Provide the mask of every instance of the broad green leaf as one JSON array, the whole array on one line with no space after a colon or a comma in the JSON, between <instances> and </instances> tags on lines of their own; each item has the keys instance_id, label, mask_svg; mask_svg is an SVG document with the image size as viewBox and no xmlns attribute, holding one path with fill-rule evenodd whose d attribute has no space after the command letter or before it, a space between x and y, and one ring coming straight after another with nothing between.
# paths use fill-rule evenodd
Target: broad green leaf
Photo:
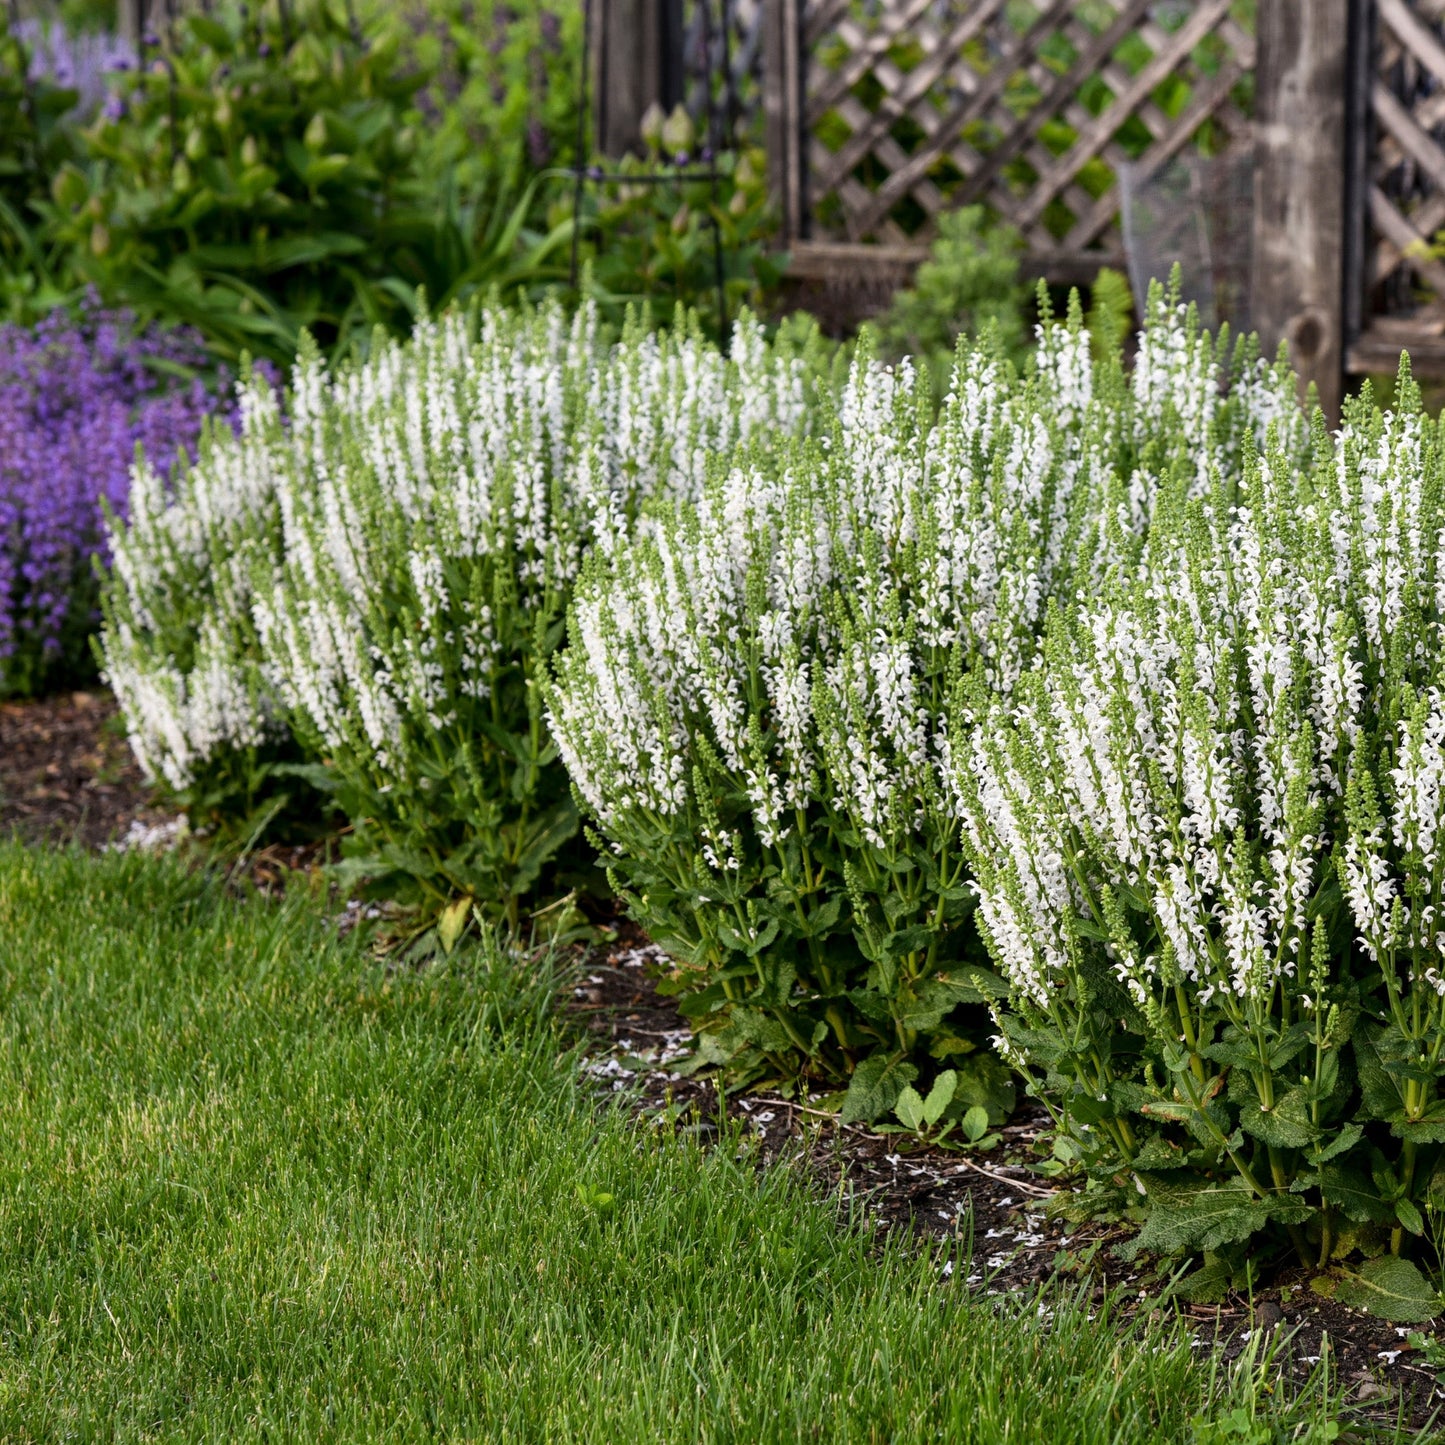
<instances>
[{"instance_id":1,"label":"broad green leaf","mask_svg":"<svg viewBox=\"0 0 1445 1445\"><path fill-rule=\"evenodd\" d=\"M1363 1171L1339 1162L1328 1162L1319 1170L1319 1188L1324 1199L1339 1209L1349 1218L1358 1222L1388 1223L1393 1221L1393 1210L1374 1183Z\"/></svg>"},{"instance_id":2,"label":"broad green leaf","mask_svg":"<svg viewBox=\"0 0 1445 1445\"><path fill-rule=\"evenodd\" d=\"M1402 1197L1394 1202L1394 1206L1397 1218L1402 1226L1416 1236L1424 1236L1424 1222L1417 1207L1407 1198Z\"/></svg>"},{"instance_id":3,"label":"broad green leaf","mask_svg":"<svg viewBox=\"0 0 1445 1445\"><path fill-rule=\"evenodd\" d=\"M924 1100L911 1085L901 1090L895 1106L895 1113L907 1130L920 1133L926 1124Z\"/></svg>"},{"instance_id":4,"label":"broad green leaf","mask_svg":"<svg viewBox=\"0 0 1445 1445\"><path fill-rule=\"evenodd\" d=\"M940 1073L935 1081L923 1106L923 1117L929 1128L936 1125L954 1100L957 1077L956 1071L950 1069Z\"/></svg>"},{"instance_id":5,"label":"broad green leaf","mask_svg":"<svg viewBox=\"0 0 1445 1445\"><path fill-rule=\"evenodd\" d=\"M977 1105L969 1108L965 1113L961 1121L961 1128L964 1135L970 1142L978 1142L988 1130L989 1122L987 1109Z\"/></svg>"},{"instance_id":6,"label":"broad green leaf","mask_svg":"<svg viewBox=\"0 0 1445 1445\"><path fill-rule=\"evenodd\" d=\"M1268 1111L1256 1100L1245 1103L1240 1110L1239 1122L1246 1132L1276 1148L1303 1148L1315 1141L1319 1131L1310 1118L1308 1099L1303 1089L1295 1087L1279 1098Z\"/></svg>"},{"instance_id":7,"label":"broad green leaf","mask_svg":"<svg viewBox=\"0 0 1445 1445\"><path fill-rule=\"evenodd\" d=\"M1412 1323L1428 1321L1441 1311L1440 1293L1433 1289L1413 1262L1393 1255L1386 1255L1367 1262L1358 1268L1344 1268L1339 1271L1333 1297L1351 1307L1395 1323Z\"/></svg>"},{"instance_id":8,"label":"broad green leaf","mask_svg":"<svg viewBox=\"0 0 1445 1445\"><path fill-rule=\"evenodd\" d=\"M915 1066L901 1059L875 1054L863 1060L853 1072L840 1114L842 1122L870 1122L883 1116L894 1108L903 1089L916 1079L918 1071Z\"/></svg>"},{"instance_id":9,"label":"broad green leaf","mask_svg":"<svg viewBox=\"0 0 1445 1445\"><path fill-rule=\"evenodd\" d=\"M472 899L465 896L455 900L442 911L437 924L438 937L444 953L450 954L468 923L473 905Z\"/></svg>"}]
</instances>

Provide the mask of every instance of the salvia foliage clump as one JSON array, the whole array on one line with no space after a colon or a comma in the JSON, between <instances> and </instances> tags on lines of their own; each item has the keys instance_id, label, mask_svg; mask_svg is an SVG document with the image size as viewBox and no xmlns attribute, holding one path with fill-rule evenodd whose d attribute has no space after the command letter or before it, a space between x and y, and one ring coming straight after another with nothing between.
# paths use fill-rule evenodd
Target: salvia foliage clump
<instances>
[{"instance_id":1,"label":"salvia foliage clump","mask_svg":"<svg viewBox=\"0 0 1445 1445\"><path fill-rule=\"evenodd\" d=\"M591 549L614 549L652 499L699 494L710 459L753 434L790 435L805 427L820 368L792 349L768 346L755 322L740 323L730 358L685 325L664 336L633 328L614 343L600 333L594 311L514 311L489 306L422 321L408 343L378 339L367 362L331 369L313 348L303 351L285 395L258 376L243 389L239 431L212 430L194 463L168 482L150 468L137 474L128 523L116 526L102 647L142 767L207 822L241 821L254 833L301 782L329 796L351 824L345 843L354 872L431 915L472 901L511 918L578 827L567 777L545 723L541 688L579 569Z\"/></svg>"},{"instance_id":2,"label":"salvia foliage clump","mask_svg":"<svg viewBox=\"0 0 1445 1445\"><path fill-rule=\"evenodd\" d=\"M995 337L961 342L942 407L926 374L855 351L848 376L744 321L728 357L687 327L607 341L587 312L482 310L423 322L415 338L336 371L305 354L285 395L256 377L243 390L239 431L215 428L172 482L140 470L107 588L106 660L142 762L186 798L235 798L300 774L341 804L358 868L441 909L462 901L515 917L583 815L619 898L672 958L669 987L700 1034L697 1060L741 1081L804 1079L839 1092L845 1114L975 1140L1008 1109L1015 1076L1055 1115L1059 1154L1088 1181L1075 1202L1142 1222L1132 1248L1203 1258L1195 1293L1236 1284L1262 1248L1336 1268L1326 1288L1401 1319L1434 1309L1417 1261L1445 1206L1445 976L1439 807L1445 755L1442 439L1405 374L1393 413L1357 398L1334 436L1297 404L1294 377L1250 342L1208 337L1175 298L1156 290L1129 366L1073 313L1041 324L1035 353L1021 371Z\"/></svg>"},{"instance_id":3,"label":"salvia foliage clump","mask_svg":"<svg viewBox=\"0 0 1445 1445\"><path fill-rule=\"evenodd\" d=\"M1040 662L1039 637L1051 599L1092 593L1137 563L1159 501L1216 473L1232 475L1277 418L1295 447L1306 439L1288 374L1244 345L1214 344L1159 297L1131 377L1116 353L1096 366L1080 316L1041 327L1037 357L1019 374L997 337L960 345L947 402L936 412L928 377L858 354L832 417L809 440L720 463L698 505L673 509L625 546L594 559L581 584L549 697L550 721L620 896L678 965L669 985L702 1035L700 1056L744 1079L811 1077L843 1090L846 1117L876 1118L893 1109L905 1089L953 1072L955 1116L982 1104L998 1117L1012 1098L1007 1074L981 1044L985 1002L1001 989L978 935L964 808L967 728L983 697L1011 698Z\"/></svg>"},{"instance_id":4,"label":"salvia foliage clump","mask_svg":"<svg viewBox=\"0 0 1445 1445\"><path fill-rule=\"evenodd\" d=\"M1445 721L1440 672L1442 588L1441 436L1404 371L1397 411L1383 415L1367 395L1348 403L1338 436L1318 424L1304 459L1279 429L1239 472L1213 471L1169 496L1167 526L1156 520L1139 561L1099 595L1056 607L1047 630L1044 665L959 734L961 800L984 932L1008 982L997 1004L1000 1044L1075 1144L1099 1201L1148 1207L1134 1249L1203 1254L1202 1291L1237 1278L1248 1248L1274 1239L1318 1265L1365 1255L1338 1283L1353 1301L1401 1319L1433 1314L1435 1300L1407 1255L1432 1233L1445 1203L1445 1008L1439 819Z\"/></svg>"}]
</instances>

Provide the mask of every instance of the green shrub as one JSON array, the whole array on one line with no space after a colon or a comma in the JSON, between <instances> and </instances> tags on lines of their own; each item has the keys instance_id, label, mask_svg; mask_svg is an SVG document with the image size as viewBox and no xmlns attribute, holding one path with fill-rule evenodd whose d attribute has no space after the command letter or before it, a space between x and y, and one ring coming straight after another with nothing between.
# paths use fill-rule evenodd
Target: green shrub
<instances>
[{"instance_id":1,"label":"green shrub","mask_svg":"<svg viewBox=\"0 0 1445 1445\"><path fill-rule=\"evenodd\" d=\"M1383 414L1366 397L1347 405L1343 432L1333 440L1317 422L1311 464L1302 468L1276 442L1238 474L1204 477L1152 533L1138 576L1053 618L1044 670L1026 678L1006 715L997 707L959 744L957 776L990 945L1010 983L998 1017L1003 1043L1073 1141L1101 1207L1143 1206L1148 1217L1132 1248L1204 1255L1198 1288L1222 1287L1250 1248L1286 1241L1309 1263L1368 1257L1334 1281L1342 1297L1402 1320L1434 1314L1435 1298L1408 1259L1445 1207L1445 982L1441 978L1442 862L1437 840L1445 719L1441 701L1442 447L1405 372L1395 413Z\"/></svg>"},{"instance_id":2,"label":"green shrub","mask_svg":"<svg viewBox=\"0 0 1445 1445\"><path fill-rule=\"evenodd\" d=\"M1025 315L1029 300L1028 288L1018 278L1024 242L1017 229L990 218L984 206L974 205L941 214L929 258L920 265L913 286L897 292L887 310L873 322L883 354L894 360L906 356L928 363L937 383L945 385L957 339L962 335L976 337L991 327L1001 352L1022 368L1027 354L1028 330Z\"/></svg>"},{"instance_id":3,"label":"green shrub","mask_svg":"<svg viewBox=\"0 0 1445 1445\"><path fill-rule=\"evenodd\" d=\"M24 321L68 298L74 282L65 264L64 250L46 236L40 219L52 174L71 156L74 142L63 120L76 101L76 92L41 79L27 79L31 61L29 50L12 28L9 13L0 9L0 315Z\"/></svg>"},{"instance_id":4,"label":"green shrub","mask_svg":"<svg viewBox=\"0 0 1445 1445\"><path fill-rule=\"evenodd\" d=\"M417 101L430 72L401 60L402 36L383 11L361 35L341 6L326 0L188 15L168 29L164 45L146 48L143 67L119 77L113 102L85 133L85 157L55 174L50 232L70 250L80 273L110 299L200 327L218 355L234 362L244 351L290 362L304 328L325 348L342 350L367 340L374 325L400 330L412 320L418 286L439 306L470 291L534 280L565 237L523 235L533 200L516 170L490 173L469 187L458 182L454 166L463 137L427 127Z\"/></svg>"},{"instance_id":5,"label":"green shrub","mask_svg":"<svg viewBox=\"0 0 1445 1445\"><path fill-rule=\"evenodd\" d=\"M682 106L665 119L657 106L643 120L644 153L607 163L607 177L662 176L663 180L595 180L585 191L586 255L589 261L590 293L607 314L619 321L626 308L639 308L659 323L669 322L679 306L697 314L706 330L716 338L743 309L761 307L783 273L782 258L771 251L777 222L767 196L765 153L755 147L713 153ZM717 180L693 178L711 173Z\"/></svg>"},{"instance_id":6,"label":"green shrub","mask_svg":"<svg viewBox=\"0 0 1445 1445\"><path fill-rule=\"evenodd\" d=\"M512 915L577 826L566 778L544 724L539 684L560 637L573 579L590 547L614 548L649 499L698 493L710 458L757 434L806 430L812 386L804 357L766 346L755 322L740 322L731 361L685 326L662 338L633 327L616 346L604 342L591 308L569 321L557 306L533 313L490 308L420 322L410 343L379 340L368 363L331 371L312 348L301 357L286 404L255 379L244 395L240 436L215 429L172 489L143 469L132 491L130 524L113 529L114 569L105 590L104 660L141 763L209 825L255 828L291 778L331 793L351 824L346 843L353 870L433 918L446 903L471 900Z\"/></svg>"},{"instance_id":7,"label":"green shrub","mask_svg":"<svg viewBox=\"0 0 1445 1445\"><path fill-rule=\"evenodd\" d=\"M1227 356L1177 325L1161 299L1145 340L1151 364L1126 378L1118 353L1096 368L1080 315L1045 329L1036 361L1021 378L996 340L960 347L951 395L936 418L928 380L858 355L840 407L813 441L720 466L698 508L672 511L627 546L594 560L581 585L549 698L551 725L620 894L632 915L676 960L670 986L703 1038L700 1057L743 1080L807 1075L847 1089L848 1117L882 1116L921 1072L955 1072L954 1115L1007 1094L976 1044L990 982L972 920L973 896L951 776L956 733L980 689L1008 698L1033 667L1048 599L1096 591L1111 568L1131 566L1159 496L1219 471L1237 476L1244 441L1290 405L1291 378L1240 350L1229 393Z\"/></svg>"},{"instance_id":8,"label":"green shrub","mask_svg":"<svg viewBox=\"0 0 1445 1445\"><path fill-rule=\"evenodd\" d=\"M498 178L572 163L577 137L578 79L581 61L582 6L573 0L514 7L497 0L406 0L398 9L406 23L402 52L422 68L429 80L416 97L435 139L457 167L462 188L493 189Z\"/></svg>"}]
</instances>

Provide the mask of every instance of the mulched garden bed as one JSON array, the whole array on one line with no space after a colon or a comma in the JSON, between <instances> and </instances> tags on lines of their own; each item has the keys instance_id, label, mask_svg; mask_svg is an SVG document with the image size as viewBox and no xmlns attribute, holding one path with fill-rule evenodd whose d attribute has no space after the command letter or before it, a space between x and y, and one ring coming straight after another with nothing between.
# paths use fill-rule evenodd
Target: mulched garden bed
<instances>
[{"instance_id":1,"label":"mulched garden bed","mask_svg":"<svg viewBox=\"0 0 1445 1445\"><path fill-rule=\"evenodd\" d=\"M1047 1117L1027 1103L1003 1131L1003 1144L983 1156L902 1146L898 1135L880 1136L775 1094L743 1092L724 1101L728 1125L753 1136L760 1164L795 1160L844 1210L873 1220L881 1230L909 1229L939 1242L957 1243L957 1264L969 1262L964 1282L988 1293L1033 1292L1052 1279L1075 1279L1096 1296L1132 1297L1140 1310L1155 1310L1164 1282L1150 1270L1124 1265L1110 1252L1126 1231L1101 1225L1073 1226L1045 1210L1054 1187L1029 1167ZM0 704L0 831L14 831L29 842L76 843L89 848L162 842L174 820L154 805L117 724L114 701L102 692L79 692L34 702ZM586 1070L601 1092L616 1093L643 1116L708 1140L720 1137L720 1098L714 1081L683 1076L671 1067L687 1053L689 1031L673 1000L656 995L648 970L661 955L635 928L623 922L614 941L588 952L566 1011L588 1039ZM1402 1406L1413 1426L1422 1429L1445 1404L1445 1389L1408 1343L1409 1332L1312 1294L1303 1275L1285 1274L1249 1299L1234 1296L1219 1306L1182 1305L1201 1349L1216 1346L1233 1359L1257 1328L1293 1330L1286 1355L1302 1377L1326 1349L1333 1350L1340 1382L1361 1418L1391 1423ZM314 847L265 849L247 860L247 873L262 890L277 891L290 871L315 865Z\"/></svg>"},{"instance_id":2,"label":"mulched garden bed","mask_svg":"<svg viewBox=\"0 0 1445 1445\"><path fill-rule=\"evenodd\" d=\"M989 1294L1032 1293L1051 1280L1075 1280L1101 1302L1108 1294L1138 1310L1155 1311L1169 1279L1147 1267L1125 1264L1111 1253L1129 1231L1100 1224L1076 1225L1050 1214L1046 1207L1055 1187L1029 1166L1040 1157L1032 1146L1047 1131L1047 1115L1026 1101L1003 1131L1003 1143L984 1155L899 1145L899 1135L878 1135L774 1094L742 1092L725 1099L727 1124L754 1137L760 1164L795 1160L845 1212L870 1218L880 1230L906 1229L959 1247L956 1258L968 1284ZM1284 1272L1249 1298L1235 1294L1219 1305L1175 1305L1192 1323L1198 1348L1216 1347L1232 1361L1259 1328L1291 1332L1284 1351L1292 1369L1303 1380L1326 1350L1333 1352L1338 1386L1359 1421L1392 1425L1400 1408L1414 1429L1445 1422L1445 1383L1408 1345L1409 1329L1369 1317L1311 1292L1305 1271ZM624 922L614 943L591 950L566 1011L587 1036L587 1071L602 1092L616 1094L643 1116L708 1140L720 1137L720 1095L713 1080L687 1077L671 1067L686 1055L690 1033L673 1000L656 994L650 974L663 956L639 931Z\"/></svg>"},{"instance_id":3,"label":"mulched garden bed","mask_svg":"<svg viewBox=\"0 0 1445 1445\"><path fill-rule=\"evenodd\" d=\"M36 701L0 703L0 834L15 832L29 842L76 843L95 849L148 828L165 828L171 819L150 805L149 792L119 726L114 701L108 694L99 691L72 693Z\"/></svg>"}]
</instances>

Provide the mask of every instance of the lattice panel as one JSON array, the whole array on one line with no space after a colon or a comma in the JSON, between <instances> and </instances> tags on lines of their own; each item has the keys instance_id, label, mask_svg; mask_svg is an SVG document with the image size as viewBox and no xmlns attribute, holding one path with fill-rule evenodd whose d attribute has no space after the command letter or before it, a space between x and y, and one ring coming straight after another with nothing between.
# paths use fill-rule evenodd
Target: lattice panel
<instances>
[{"instance_id":1,"label":"lattice panel","mask_svg":"<svg viewBox=\"0 0 1445 1445\"><path fill-rule=\"evenodd\" d=\"M1370 94L1375 138L1369 182L1369 213L1375 249L1368 281L1377 289L1377 304L1385 316L1409 311L1412 330L1422 334L1445 335L1445 264L1431 254L1445 228L1445 0L1377 0L1377 63Z\"/></svg>"},{"instance_id":2,"label":"lattice panel","mask_svg":"<svg viewBox=\"0 0 1445 1445\"><path fill-rule=\"evenodd\" d=\"M806 71L804 109L812 234L817 238L904 243L926 236L940 210L980 201L1022 230L1032 252L1045 258L1117 249L1118 168L1131 163L1143 181L1191 143L1215 152L1249 136L1248 108L1255 42L1235 14L1236 0L885 0L807 0L803 16Z\"/></svg>"}]
</instances>

